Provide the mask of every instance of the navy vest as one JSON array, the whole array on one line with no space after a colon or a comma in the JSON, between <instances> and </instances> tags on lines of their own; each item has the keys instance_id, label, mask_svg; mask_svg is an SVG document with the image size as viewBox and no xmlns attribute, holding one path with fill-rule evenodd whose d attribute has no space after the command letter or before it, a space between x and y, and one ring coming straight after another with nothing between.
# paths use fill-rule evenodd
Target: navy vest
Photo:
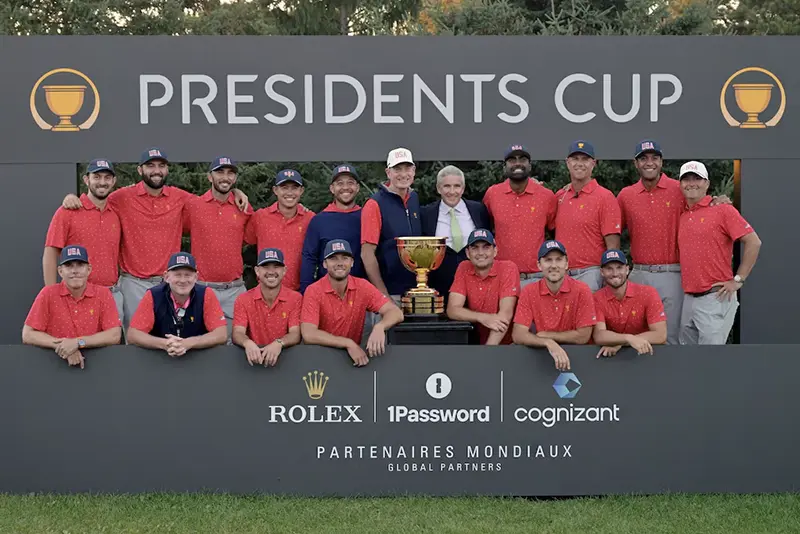
<instances>
[{"instance_id":1,"label":"navy vest","mask_svg":"<svg viewBox=\"0 0 800 534\"><path fill-rule=\"evenodd\" d=\"M420 208L418 194L411 190L406 208L400 197L382 186L372 197L380 207L382 223L377 252L377 257L383 281L391 295L401 295L406 291L416 286L416 275L404 267L399 257L395 238L409 236L421 236Z\"/></svg>"},{"instance_id":2,"label":"navy vest","mask_svg":"<svg viewBox=\"0 0 800 534\"><path fill-rule=\"evenodd\" d=\"M190 301L183 318L183 325L180 329L178 319L174 309L173 301L171 297L169 284L165 282L160 285L150 289L153 298L154 314L154 325L149 334L156 337L166 337L167 334L178 335L183 338L198 336L207 333L204 321L204 299L206 286L196 283L190 294Z\"/></svg>"}]
</instances>

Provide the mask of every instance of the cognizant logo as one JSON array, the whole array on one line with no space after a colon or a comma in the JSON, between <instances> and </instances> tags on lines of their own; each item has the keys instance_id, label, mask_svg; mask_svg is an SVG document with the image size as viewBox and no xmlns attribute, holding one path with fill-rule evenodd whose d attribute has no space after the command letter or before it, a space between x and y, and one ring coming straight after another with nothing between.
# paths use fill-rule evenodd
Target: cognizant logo
<instances>
[{"instance_id":1,"label":"cognizant logo","mask_svg":"<svg viewBox=\"0 0 800 534\"><path fill-rule=\"evenodd\" d=\"M514 410L514 417L516 421L523 423L538 423L548 428L554 427L558 423L613 422L619 422L619 407L616 403L611 406L595 406L583 407L570 403L568 407L561 406L557 407L519 407ZM554 383L553 388L560 398L565 399L575 398L582 385L574 373L561 373Z\"/></svg>"}]
</instances>

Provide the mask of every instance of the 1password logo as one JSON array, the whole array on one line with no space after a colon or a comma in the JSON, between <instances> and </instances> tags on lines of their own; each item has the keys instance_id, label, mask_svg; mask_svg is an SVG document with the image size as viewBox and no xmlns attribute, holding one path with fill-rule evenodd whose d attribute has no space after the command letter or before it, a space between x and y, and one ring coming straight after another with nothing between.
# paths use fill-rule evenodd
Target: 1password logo
<instances>
[{"instance_id":1,"label":"1password logo","mask_svg":"<svg viewBox=\"0 0 800 534\"><path fill-rule=\"evenodd\" d=\"M450 394L452 387L452 383L449 377L443 373L438 372L429 376L426 382L426 388L428 395L435 399L442 399L446 397Z\"/></svg>"}]
</instances>

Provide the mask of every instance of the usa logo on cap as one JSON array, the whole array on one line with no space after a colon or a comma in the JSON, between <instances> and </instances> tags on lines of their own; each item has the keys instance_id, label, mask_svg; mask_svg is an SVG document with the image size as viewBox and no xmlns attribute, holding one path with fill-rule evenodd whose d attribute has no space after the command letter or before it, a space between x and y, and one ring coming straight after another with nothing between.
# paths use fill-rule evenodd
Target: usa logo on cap
<instances>
[{"instance_id":1,"label":"usa logo on cap","mask_svg":"<svg viewBox=\"0 0 800 534\"><path fill-rule=\"evenodd\" d=\"M278 256L276 251L271 250L267 250L264 254L264 259L278 259Z\"/></svg>"},{"instance_id":2,"label":"usa logo on cap","mask_svg":"<svg viewBox=\"0 0 800 534\"><path fill-rule=\"evenodd\" d=\"M642 151L649 150L655 150L655 145L651 142L643 142L641 145L641 149Z\"/></svg>"},{"instance_id":3,"label":"usa logo on cap","mask_svg":"<svg viewBox=\"0 0 800 534\"><path fill-rule=\"evenodd\" d=\"M339 242L333 242L331 245L333 251L345 251L346 249L343 243Z\"/></svg>"},{"instance_id":4,"label":"usa logo on cap","mask_svg":"<svg viewBox=\"0 0 800 534\"><path fill-rule=\"evenodd\" d=\"M474 235L476 237L484 237L484 238L488 237L486 231L484 230L475 230Z\"/></svg>"},{"instance_id":5,"label":"usa logo on cap","mask_svg":"<svg viewBox=\"0 0 800 534\"><path fill-rule=\"evenodd\" d=\"M513 145L511 148L511 150L523 150L523 147L520 145Z\"/></svg>"},{"instance_id":6,"label":"usa logo on cap","mask_svg":"<svg viewBox=\"0 0 800 534\"><path fill-rule=\"evenodd\" d=\"M340 166L338 170L338 172L344 173L348 172L352 172L351 171L350 167L346 166Z\"/></svg>"},{"instance_id":7,"label":"usa logo on cap","mask_svg":"<svg viewBox=\"0 0 800 534\"><path fill-rule=\"evenodd\" d=\"M176 259L176 263L179 264L190 264L189 258L186 256L177 256Z\"/></svg>"},{"instance_id":8,"label":"usa logo on cap","mask_svg":"<svg viewBox=\"0 0 800 534\"><path fill-rule=\"evenodd\" d=\"M81 252L79 248L73 247L69 247L67 251L67 255L70 256L81 255Z\"/></svg>"},{"instance_id":9,"label":"usa logo on cap","mask_svg":"<svg viewBox=\"0 0 800 534\"><path fill-rule=\"evenodd\" d=\"M161 157L161 153L160 150L155 149L153 150L149 150L148 155L151 157Z\"/></svg>"},{"instance_id":10,"label":"usa logo on cap","mask_svg":"<svg viewBox=\"0 0 800 534\"><path fill-rule=\"evenodd\" d=\"M607 252L607 256L608 258L612 258L619 259L620 258L619 254L615 251L609 251Z\"/></svg>"},{"instance_id":11,"label":"usa logo on cap","mask_svg":"<svg viewBox=\"0 0 800 534\"><path fill-rule=\"evenodd\" d=\"M550 241L546 243L546 248L558 248L558 243L554 241Z\"/></svg>"},{"instance_id":12,"label":"usa logo on cap","mask_svg":"<svg viewBox=\"0 0 800 534\"><path fill-rule=\"evenodd\" d=\"M98 160L95 164L99 167L108 167L111 165L105 160Z\"/></svg>"},{"instance_id":13,"label":"usa logo on cap","mask_svg":"<svg viewBox=\"0 0 800 534\"><path fill-rule=\"evenodd\" d=\"M231 165L231 162L229 158L228 158L222 157L224 158L220 158L219 163L221 165Z\"/></svg>"}]
</instances>

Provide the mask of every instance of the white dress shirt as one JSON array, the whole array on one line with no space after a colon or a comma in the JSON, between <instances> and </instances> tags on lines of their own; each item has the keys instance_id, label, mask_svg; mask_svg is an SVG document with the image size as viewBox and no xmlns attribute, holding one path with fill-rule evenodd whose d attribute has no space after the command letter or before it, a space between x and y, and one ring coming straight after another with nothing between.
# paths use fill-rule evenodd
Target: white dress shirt
<instances>
[{"instance_id":1,"label":"white dress shirt","mask_svg":"<svg viewBox=\"0 0 800 534\"><path fill-rule=\"evenodd\" d=\"M465 246L470 233L475 229L475 225L468 210L465 202L462 198L454 208L461 232L462 238L462 246ZM440 237L447 237L446 245L453 249L450 219L450 207L442 200L440 204L435 236Z\"/></svg>"}]
</instances>

